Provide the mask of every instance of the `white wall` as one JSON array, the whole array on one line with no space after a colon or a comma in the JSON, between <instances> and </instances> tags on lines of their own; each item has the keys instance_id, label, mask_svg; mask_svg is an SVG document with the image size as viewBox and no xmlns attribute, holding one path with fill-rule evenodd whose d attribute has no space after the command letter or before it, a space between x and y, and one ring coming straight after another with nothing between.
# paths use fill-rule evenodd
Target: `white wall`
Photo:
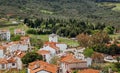
<instances>
[{"instance_id":1,"label":"white wall","mask_svg":"<svg viewBox=\"0 0 120 73\"><path fill-rule=\"evenodd\" d=\"M39 50L45 50L50 51L51 54L54 55L56 54L56 50L52 48L49 46L45 46Z\"/></svg>"},{"instance_id":2,"label":"white wall","mask_svg":"<svg viewBox=\"0 0 120 73\"><path fill-rule=\"evenodd\" d=\"M28 67L27 72L28 73L30 73L30 69Z\"/></svg>"},{"instance_id":3,"label":"white wall","mask_svg":"<svg viewBox=\"0 0 120 73\"><path fill-rule=\"evenodd\" d=\"M62 73L66 73L67 69L67 66L66 68L65 63L61 63L60 66L61 70L62 68Z\"/></svg>"},{"instance_id":4,"label":"white wall","mask_svg":"<svg viewBox=\"0 0 120 73\"><path fill-rule=\"evenodd\" d=\"M36 73L49 73L51 72L43 71L39 71L39 72Z\"/></svg>"},{"instance_id":5,"label":"white wall","mask_svg":"<svg viewBox=\"0 0 120 73\"><path fill-rule=\"evenodd\" d=\"M58 42L58 37L57 36L51 37L53 36L49 36L49 42Z\"/></svg>"},{"instance_id":6,"label":"white wall","mask_svg":"<svg viewBox=\"0 0 120 73\"><path fill-rule=\"evenodd\" d=\"M60 51L65 51L67 49L67 45L65 44L56 44L56 46L60 48Z\"/></svg>"},{"instance_id":7,"label":"white wall","mask_svg":"<svg viewBox=\"0 0 120 73\"><path fill-rule=\"evenodd\" d=\"M23 51L27 51L28 49L28 45L24 45L20 44L19 49L19 50Z\"/></svg>"},{"instance_id":8,"label":"white wall","mask_svg":"<svg viewBox=\"0 0 120 73\"><path fill-rule=\"evenodd\" d=\"M17 69L20 69L21 71L22 67L22 62L20 58L18 57L16 57L17 61L16 59L17 65Z\"/></svg>"},{"instance_id":9,"label":"white wall","mask_svg":"<svg viewBox=\"0 0 120 73\"><path fill-rule=\"evenodd\" d=\"M6 37L8 38L6 38L9 42L10 40L10 32L9 31L5 34L7 34Z\"/></svg>"},{"instance_id":10,"label":"white wall","mask_svg":"<svg viewBox=\"0 0 120 73\"><path fill-rule=\"evenodd\" d=\"M46 54L46 62L48 62L49 63L52 57L51 58L50 54Z\"/></svg>"},{"instance_id":11,"label":"white wall","mask_svg":"<svg viewBox=\"0 0 120 73\"><path fill-rule=\"evenodd\" d=\"M12 63L8 63L7 66L8 69L13 68L17 68L17 64L15 63L14 62L15 65L13 67Z\"/></svg>"},{"instance_id":12,"label":"white wall","mask_svg":"<svg viewBox=\"0 0 120 73\"><path fill-rule=\"evenodd\" d=\"M0 58L3 58L4 56L3 50L0 50Z\"/></svg>"},{"instance_id":13,"label":"white wall","mask_svg":"<svg viewBox=\"0 0 120 73\"><path fill-rule=\"evenodd\" d=\"M4 64L5 68L4 69L2 68L2 64L0 64L0 70L3 70L7 69L7 64Z\"/></svg>"},{"instance_id":14,"label":"white wall","mask_svg":"<svg viewBox=\"0 0 120 73\"><path fill-rule=\"evenodd\" d=\"M14 44L10 46L8 50L11 52L18 50L25 51L29 50L28 49L28 45L18 44Z\"/></svg>"}]
</instances>

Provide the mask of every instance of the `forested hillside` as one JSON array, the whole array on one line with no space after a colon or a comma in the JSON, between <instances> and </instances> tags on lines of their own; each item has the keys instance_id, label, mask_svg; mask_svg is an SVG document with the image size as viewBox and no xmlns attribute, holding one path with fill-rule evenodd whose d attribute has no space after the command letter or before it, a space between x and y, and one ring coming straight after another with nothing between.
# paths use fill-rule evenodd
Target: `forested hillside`
<instances>
[{"instance_id":1,"label":"forested hillside","mask_svg":"<svg viewBox=\"0 0 120 73\"><path fill-rule=\"evenodd\" d=\"M98 2L120 2L120 0L95 0Z\"/></svg>"},{"instance_id":2,"label":"forested hillside","mask_svg":"<svg viewBox=\"0 0 120 73\"><path fill-rule=\"evenodd\" d=\"M42 18L40 17L47 18L52 17L57 18L68 19L70 18L82 20L89 22L99 23L103 23L107 25L113 25L117 27L117 28L120 27L119 22L120 24L120 13L115 12L111 10L114 6L103 6L99 4L94 2L96 0L0 0L0 17L9 17L7 16L11 17L28 18L26 17L35 18Z\"/></svg>"}]
</instances>

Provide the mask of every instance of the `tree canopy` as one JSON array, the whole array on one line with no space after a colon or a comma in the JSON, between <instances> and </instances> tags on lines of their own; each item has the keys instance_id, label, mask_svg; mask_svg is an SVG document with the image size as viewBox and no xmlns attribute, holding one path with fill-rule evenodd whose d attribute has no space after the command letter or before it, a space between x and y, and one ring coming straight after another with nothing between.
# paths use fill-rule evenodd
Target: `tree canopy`
<instances>
[{"instance_id":1,"label":"tree canopy","mask_svg":"<svg viewBox=\"0 0 120 73\"><path fill-rule=\"evenodd\" d=\"M32 52L28 52L22 59L23 64L26 64L27 65L31 62L38 60L43 60L43 59L42 55L37 54L39 53Z\"/></svg>"}]
</instances>

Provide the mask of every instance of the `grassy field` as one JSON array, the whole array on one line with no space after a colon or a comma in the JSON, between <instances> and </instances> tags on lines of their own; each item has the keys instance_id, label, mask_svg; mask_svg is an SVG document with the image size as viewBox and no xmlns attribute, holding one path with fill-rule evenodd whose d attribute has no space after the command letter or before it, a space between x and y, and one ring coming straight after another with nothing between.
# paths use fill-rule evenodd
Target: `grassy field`
<instances>
[{"instance_id":1,"label":"grassy field","mask_svg":"<svg viewBox=\"0 0 120 73\"><path fill-rule=\"evenodd\" d=\"M15 69L11 69L9 70L0 70L0 73L27 73L26 69L19 70Z\"/></svg>"},{"instance_id":2,"label":"grassy field","mask_svg":"<svg viewBox=\"0 0 120 73\"><path fill-rule=\"evenodd\" d=\"M115 6L117 6L112 9L112 10L120 12L120 3L114 3Z\"/></svg>"},{"instance_id":3,"label":"grassy field","mask_svg":"<svg viewBox=\"0 0 120 73\"><path fill-rule=\"evenodd\" d=\"M105 2L103 3L99 3L98 5L100 6L111 7L109 8L113 7L112 10L115 11L120 12L120 3L113 3L109 2Z\"/></svg>"},{"instance_id":4,"label":"grassy field","mask_svg":"<svg viewBox=\"0 0 120 73\"><path fill-rule=\"evenodd\" d=\"M112 38L118 39L120 36L120 34L113 34L109 36Z\"/></svg>"},{"instance_id":5,"label":"grassy field","mask_svg":"<svg viewBox=\"0 0 120 73\"><path fill-rule=\"evenodd\" d=\"M70 46L75 47L79 46L78 42L74 40L67 38L61 37L57 38L60 40L57 40L61 43L64 43ZM37 38L37 39L41 39L43 42L48 41L48 39L49 35L32 35L31 33L30 37Z\"/></svg>"},{"instance_id":6,"label":"grassy field","mask_svg":"<svg viewBox=\"0 0 120 73\"><path fill-rule=\"evenodd\" d=\"M18 24L20 25L11 26L1 27L0 29L5 29L10 30L11 34L15 33L14 32L14 29L22 29L26 31L29 29L28 27L22 24ZM79 46L78 42L74 40L68 38L60 37L59 38L59 42L64 43L65 43L70 46L76 47ZM38 35L28 34L29 36L36 39L37 38L43 40L43 42L48 41L48 36L50 35Z\"/></svg>"}]
</instances>

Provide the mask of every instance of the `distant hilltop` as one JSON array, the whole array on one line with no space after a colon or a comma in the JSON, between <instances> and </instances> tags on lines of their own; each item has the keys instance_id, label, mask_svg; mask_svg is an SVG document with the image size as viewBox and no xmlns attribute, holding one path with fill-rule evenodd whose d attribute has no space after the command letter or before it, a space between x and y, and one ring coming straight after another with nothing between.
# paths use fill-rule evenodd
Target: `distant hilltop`
<instances>
[{"instance_id":1,"label":"distant hilltop","mask_svg":"<svg viewBox=\"0 0 120 73\"><path fill-rule=\"evenodd\" d=\"M98 2L120 2L120 0L95 0Z\"/></svg>"}]
</instances>

